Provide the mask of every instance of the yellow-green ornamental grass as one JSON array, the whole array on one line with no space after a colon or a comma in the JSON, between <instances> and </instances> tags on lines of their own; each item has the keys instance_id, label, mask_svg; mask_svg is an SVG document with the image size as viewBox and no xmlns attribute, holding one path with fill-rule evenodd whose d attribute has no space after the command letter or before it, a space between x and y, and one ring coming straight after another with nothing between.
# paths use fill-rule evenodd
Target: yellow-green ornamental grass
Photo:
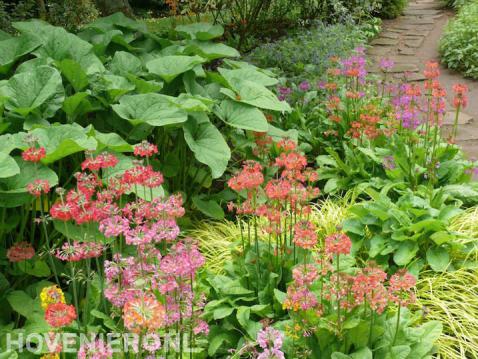
<instances>
[{"instance_id":1,"label":"yellow-green ornamental grass","mask_svg":"<svg viewBox=\"0 0 478 359\"><path fill-rule=\"evenodd\" d=\"M423 308L427 320L440 320L443 324L443 336L438 340L440 358L460 359L465 358L473 359L478 358L478 269L471 268L441 273L431 272L423 272L417 284L417 304ZM473 244L478 245L478 207L474 207L456 217L449 229L461 233L463 237L462 241L467 244ZM478 260L478 251L470 251L471 259Z\"/></svg>"}]
</instances>

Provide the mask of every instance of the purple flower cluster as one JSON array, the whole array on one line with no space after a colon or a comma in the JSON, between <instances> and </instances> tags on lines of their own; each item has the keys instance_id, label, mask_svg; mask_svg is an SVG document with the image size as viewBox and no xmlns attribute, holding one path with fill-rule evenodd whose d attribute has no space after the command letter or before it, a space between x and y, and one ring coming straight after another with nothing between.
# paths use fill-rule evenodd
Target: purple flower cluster
<instances>
[{"instance_id":1,"label":"purple flower cluster","mask_svg":"<svg viewBox=\"0 0 478 359\"><path fill-rule=\"evenodd\" d=\"M282 86L278 89L279 94L278 97L280 101L285 101L290 94L292 93L292 89L288 87Z\"/></svg>"},{"instance_id":2,"label":"purple flower cluster","mask_svg":"<svg viewBox=\"0 0 478 359\"><path fill-rule=\"evenodd\" d=\"M392 69L395 64L393 60L385 58L382 58L379 63L379 68L384 72L388 72Z\"/></svg>"},{"instance_id":3,"label":"purple flower cluster","mask_svg":"<svg viewBox=\"0 0 478 359\"><path fill-rule=\"evenodd\" d=\"M366 79L367 73L365 66L366 66L366 59L364 53L364 49L360 47L355 49L355 54L341 61L342 69L342 74L346 76L346 77L357 78L360 84L364 84Z\"/></svg>"},{"instance_id":4,"label":"purple flower cluster","mask_svg":"<svg viewBox=\"0 0 478 359\"><path fill-rule=\"evenodd\" d=\"M396 88L392 89L393 96L392 103L395 109L395 116L403 128L412 129L416 129L421 124L420 117L422 103L421 91L413 85L409 84L403 84Z\"/></svg>"},{"instance_id":5,"label":"purple flower cluster","mask_svg":"<svg viewBox=\"0 0 478 359\"><path fill-rule=\"evenodd\" d=\"M396 166L395 161L393 156L387 156L383 158L383 162L382 164L384 168L388 170L392 170L396 168Z\"/></svg>"},{"instance_id":6,"label":"purple flower cluster","mask_svg":"<svg viewBox=\"0 0 478 359\"><path fill-rule=\"evenodd\" d=\"M263 349L263 352L258 355L256 359L285 359L284 353L280 350L282 346L283 342L283 334L279 331L271 327L267 327L259 332L257 335L257 342L259 346Z\"/></svg>"}]
</instances>

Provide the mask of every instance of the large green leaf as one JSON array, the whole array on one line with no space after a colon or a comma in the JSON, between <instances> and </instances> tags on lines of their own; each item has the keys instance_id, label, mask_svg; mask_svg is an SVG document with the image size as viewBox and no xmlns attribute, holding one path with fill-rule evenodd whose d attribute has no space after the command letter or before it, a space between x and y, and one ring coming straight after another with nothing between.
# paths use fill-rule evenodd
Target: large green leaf
<instances>
[{"instance_id":1,"label":"large green leaf","mask_svg":"<svg viewBox=\"0 0 478 359\"><path fill-rule=\"evenodd\" d=\"M36 49L40 44L37 40L24 36L20 36L16 37L12 37L6 40L0 41L0 73L4 74L8 72L18 59Z\"/></svg>"},{"instance_id":2,"label":"large green leaf","mask_svg":"<svg viewBox=\"0 0 478 359\"><path fill-rule=\"evenodd\" d=\"M205 40L209 40L223 36L224 30L221 25L213 25L209 23L191 23L193 24L181 25L178 26L174 29L178 32L186 33L191 39Z\"/></svg>"},{"instance_id":3,"label":"large green leaf","mask_svg":"<svg viewBox=\"0 0 478 359\"><path fill-rule=\"evenodd\" d=\"M23 291L17 290L8 294L7 299L8 302L14 311L27 318L33 318L34 315L42 311L38 301L36 301L32 298L26 293Z\"/></svg>"},{"instance_id":4,"label":"large green leaf","mask_svg":"<svg viewBox=\"0 0 478 359\"><path fill-rule=\"evenodd\" d=\"M90 93L84 92L78 92L73 95L66 98L63 103L62 108L65 113L66 113L68 118L73 120L79 116L80 116L93 111L94 107L93 106L88 98Z\"/></svg>"},{"instance_id":5,"label":"large green leaf","mask_svg":"<svg viewBox=\"0 0 478 359\"><path fill-rule=\"evenodd\" d=\"M428 263L434 271L445 271L448 266L450 262L450 257L447 249L443 247L432 247L427 250L426 256Z\"/></svg>"},{"instance_id":6,"label":"large green leaf","mask_svg":"<svg viewBox=\"0 0 478 359\"><path fill-rule=\"evenodd\" d=\"M112 106L114 111L122 118L127 120L134 125L137 125L141 123L146 123L152 126L162 126L180 123L187 121L187 115L186 111L182 109L175 103L175 99L169 96L153 93L144 94L123 96L120 100L120 103Z\"/></svg>"},{"instance_id":7,"label":"large green leaf","mask_svg":"<svg viewBox=\"0 0 478 359\"><path fill-rule=\"evenodd\" d=\"M159 76L167 82L171 82L175 78L181 74L193 69L197 65L204 63L205 59L199 56L191 56L174 55L170 56L164 56L150 61L146 63L148 71Z\"/></svg>"},{"instance_id":8,"label":"large green leaf","mask_svg":"<svg viewBox=\"0 0 478 359\"><path fill-rule=\"evenodd\" d=\"M232 86L238 82L245 80L251 81L264 86L274 86L278 84L278 80L265 74L257 69L253 67L242 67L244 68L232 69L218 68L218 70L228 83Z\"/></svg>"},{"instance_id":9,"label":"large green leaf","mask_svg":"<svg viewBox=\"0 0 478 359\"><path fill-rule=\"evenodd\" d=\"M131 74L127 74L126 76L131 83L135 85L137 93L142 94L150 93L155 92L159 92L163 88L164 82L160 81L150 80L146 80L142 79L135 75Z\"/></svg>"},{"instance_id":10,"label":"large green leaf","mask_svg":"<svg viewBox=\"0 0 478 359\"><path fill-rule=\"evenodd\" d=\"M124 30L136 31L141 32L147 32L147 25L143 22L134 20L126 16L122 12L118 12L106 17L101 17L85 26L86 29L91 28L103 31L108 31L117 29Z\"/></svg>"},{"instance_id":11,"label":"large green leaf","mask_svg":"<svg viewBox=\"0 0 478 359\"><path fill-rule=\"evenodd\" d=\"M95 150L97 145L96 140L88 135L88 128L87 130L76 124L71 125L57 125L44 128L37 128L30 133L38 139L38 144L46 149L46 157L41 161L45 164L52 163L60 159L68 156L74 153L81 152L87 150Z\"/></svg>"},{"instance_id":12,"label":"large green leaf","mask_svg":"<svg viewBox=\"0 0 478 359\"><path fill-rule=\"evenodd\" d=\"M221 102L220 106L216 108L215 112L218 117L225 122L234 127L260 132L268 132L269 126L266 118L262 111L252 106L235 101L229 100L225 100Z\"/></svg>"},{"instance_id":13,"label":"large green leaf","mask_svg":"<svg viewBox=\"0 0 478 359\"><path fill-rule=\"evenodd\" d=\"M194 118L190 118L183 126L184 132L184 137L188 145L195 155L196 159L200 162L205 164L211 169L212 177L217 178L223 174L227 167L228 162L231 156L230 150L222 135L216 127L210 121L198 121Z\"/></svg>"},{"instance_id":14,"label":"large green leaf","mask_svg":"<svg viewBox=\"0 0 478 359\"><path fill-rule=\"evenodd\" d=\"M7 154L0 152L0 178L7 178L16 175L20 173L20 169L16 162L12 157Z\"/></svg>"},{"instance_id":15,"label":"large green leaf","mask_svg":"<svg viewBox=\"0 0 478 359\"><path fill-rule=\"evenodd\" d=\"M41 66L33 69L31 72L25 72L17 74L10 78L7 85L0 89L0 95L6 96L8 99L5 104L5 109L22 116L27 116L32 113L41 118L51 118L61 106L64 99L64 91L60 73L54 68L47 66Z\"/></svg>"},{"instance_id":16,"label":"large green leaf","mask_svg":"<svg viewBox=\"0 0 478 359\"><path fill-rule=\"evenodd\" d=\"M434 343L438 340L441 335L443 330L443 326L441 322L436 320L434 321L430 321L420 326L417 331L420 336L420 341L416 344L412 346L412 351L410 354L410 358L424 358L428 355L432 354Z\"/></svg>"},{"instance_id":17,"label":"large green leaf","mask_svg":"<svg viewBox=\"0 0 478 359\"><path fill-rule=\"evenodd\" d=\"M17 132L19 133L11 134L7 134L0 136L0 152L8 154L10 154L14 149L19 148L27 148L27 146L25 140L26 133L24 132Z\"/></svg>"},{"instance_id":18,"label":"large green leaf","mask_svg":"<svg viewBox=\"0 0 478 359\"><path fill-rule=\"evenodd\" d=\"M97 151L101 151L104 149L108 149L112 150L116 152L133 152L133 146L128 143L116 133L102 133L98 131L93 130L91 134L95 137L98 143Z\"/></svg>"},{"instance_id":19,"label":"large green leaf","mask_svg":"<svg viewBox=\"0 0 478 359\"><path fill-rule=\"evenodd\" d=\"M133 74L137 74L142 72L142 63L140 59L132 54L128 52L121 51L117 51L109 65L109 70L118 75L122 75L124 76L129 73Z\"/></svg>"},{"instance_id":20,"label":"large green leaf","mask_svg":"<svg viewBox=\"0 0 478 359\"><path fill-rule=\"evenodd\" d=\"M37 179L47 180L51 187L58 185L58 177L55 172L46 166L45 165L28 162L23 161L21 157L14 157L15 160L21 172L11 177L0 179L0 207L15 207L31 201L31 197L28 193L26 188L29 183L31 183Z\"/></svg>"},{"instance_id":21,"label":"large green leaf","mask_svg":"<svg viewBox=\"0 0 478 359\"><path fill-rule=\"evenodd\" d=\"M103 31L98 29L88 28L79 33L78 35L81 39L86 41L93 45L93 50L96 55L101 56L105 56L108 46L112 43L117 44L124 47L128 50L132 51L136 50L128 44L134 40L134 36L124 36L123 32L119 30L111 30L103 32Z\"/></svg>"},{"instance_id":22,"label":"large green leaf","mask_svg":"<svg viewBox=\"0 0 478 359\"><path fill-rule=\"evenodd\" d=\"M79 63L85 72L88 74L104 71L104 66L97 56L93 52L93 46L87 42L81 39L77 36L68 32L63 28L50 25L40 20L33 20L26 22L19 22L12 24L16 29L26 36L42 44L43 45L33 52L37 57L51 58L57 61L61 61L65 59L72 59Z\"/></svg>"},{"instance_id":23,"label":"large green leaf","mask_svg":"<svg viewBox=\"0 0 478 359\"><path fill-rule=\"evenodd\" d=\"M129 82L125 77L121 76L108 74L103 74L105 75L101 75L93 85L94 90L98 92L106 92L109 98L112 102L121 96L135 89L135 85Z\"/></svg>"},{"instance_id":24,"label":"large green leaf","mask_svg":"<svg viewBox=\"0 0 478 359\"><path fill-rule=\"evenodd\" d=\"M213 218L217 220L223 219L225 215L225 214L222 208L216 201L212 200L203 199L201 196L193 196L192 200L197 209L207 216Z\"/></svg>"},{"instance_id":25,"label":"large green leaf","mask_svg":"<svg viewBox=\"0 0 478 359\"><path fill-rule=\"evenodd\" d=\"M73 60L69 59L65 59L58 62L57 65L62 74L70 83L73 87L76 92L81 91L88 86L89 80L87 75L80 65L80 64Z\"/></svg>"},{"instance_id":26,"label":"large green leaf","mask_svg":"<svg viewBox=\"0 0 478 359\"><path fill-rule=\"evenodd\" d=\"M410 241L403 241L405 242L401 242L398 248L393 257L395 263L400 266L406 266L415 256L419 248L417 244L417 243Z\"/></svg>"},{"instance_id":27,"label":"large green leaf","mask_svg":"<svg viewBox=\"0 0 478 359\"><path fill-rule=\"evenodd\" d=\"M291 109L287 102L278 100L277 96L265 87L255 82L247 80L239 80L235 78L230 83L234 91L222 87L221 92L233 100L245 103L257 107L274 111L289 112Z\"/></svg>"},{"instance_id":28,"label":"large green leaf","mask_svg":"<svg viewBox=\"0 0 478 359\"><path fill-rule=\"evenodd\" d=\"M170 97L170 100L184 110L190 113L201 112L210 112L210 107L216 102L209 98L198 95L193 95L185 93L181 93L178 97Z\"/></svg>"},{"instance_id":29,"label":"large green leaf","mask_svg":"<svg viewBox=\"0 0 478 359\"><path fill-rule=\"evenodd\" d=\"M238 57L241 55L237 50L222 43L218 43L206 42L191 40L183 53L190 54L195 54L208 59L208 60L212 60L220 58L229 57Z\"/></svg>"},{"instance_id":30,"label":"large green leaf","mask_svg":"<svg viewBox=\"0 0 478 359\"><path fill-rule=\"evenodd\" d=\"M274 141L278 141L283 139L286 138L293 140L296 142L298 141L298 131L294 129L292 129L285 131L281 129L270 124L269 123L268 135L272 137Z\"/></svg>"}]
</instances>

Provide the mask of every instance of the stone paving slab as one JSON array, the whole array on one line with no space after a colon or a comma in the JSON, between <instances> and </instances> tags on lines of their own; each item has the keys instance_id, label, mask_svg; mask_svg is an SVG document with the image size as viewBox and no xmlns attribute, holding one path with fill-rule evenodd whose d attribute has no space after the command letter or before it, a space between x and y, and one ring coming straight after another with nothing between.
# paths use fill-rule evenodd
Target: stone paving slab
<instances>
[{"instance_id":1,"label":"stone paving slab","mask_svg":"<svg viewBox=\"0 0 478 359\"><path fill-rule=\"evenodd\" d=\"M470 115L464 112L460 112L459 116L458 117L458 124L460 125L464 125L471 124L473 121L473 117ZM443 125L453 125L455 120L455 111L447 111L445 114L443 121Z\"/></svg>"},{"instance_id":2,"label":"stone paving slab","mask_svg":"<svg viewBox=\"0 0 478 359\"><path fill-rule=\"evenodd\" d=\"M443 3L413 3L409 5L409 9L413 9L430 10L440 10L445 8L445 4Z\"/></svg>"},{"instance_id":3,"label":"stone paving slab","mask_svg":"<svg viewBox=\"0 0 478 359\"><path fill-rule=\"evenodd\" d=\"M407 30L411 31L412 30L425 31L429 31L433 29L433 24L420 25L405 23L395 23L389 30L388 28L389 31L400 30Z\"/></svg>"},{"instance_id":4,"label":"stone paving slab","mask_svg":"<svg viewBox=\"0 0 478 359\"><path fill-rule=\"evenodd\" d=\"M370 64L366 67L373 73L380 73L378 64L381 58L385 58L393 60L395 64L391 72L391 76L396 79L405 80L409 82L417 82L425 80L423 72L426 61L433 59L438 59L437 44L443 28L450 14L441 0L410 0L408 6L403 15L396 19L384 21L382 32L377 39L371 42L372 47L367 50ZM458 129L457 143L463 146L466 153L478 157L478 110L471 113L465 111L460 114L458 119L459 131ZM450 103L453 97L452 84L464 81L458 73L454 75L442 69L445 73L443 81L448 93L446 107L447 111L444 117L443 124L444 133L449 132L452 128L455 118L455 113ZM473 107L473 101L478 98L476 94L474 98L470 95L470 107ZM478 93L478 82L476 82L476 93Z\"/></svg>"},{"instance_id":5,"label":"stone paving slab","mask_svg":"<svg viewBox=\"0 0 478 359\"><path fill-rule=\"evenodd\" d=\"M404 19L404 20L400 22L405 25L419 25L423 26L428 25L434 25L436 19L428 17L424 18L426 17L421 18L419 17L415 17L413 18Z\"/></svg>"},{"instance_id":6,"label":"stone paving slab","mask_svg":"<svg viewBox=\"0 0 478 359\"><path fill-rule=\"evenodd\" d=\"M397 49L398 53L402 54L403 55L407 55L414 56L416 52L414 48L402 46Z\"/></svg>"},{"instance_id":7,"label":"stone paving slab","mask_svg":"<svg viewBox=\"0 0 478 359\"><path fill-rule=\"evenodd\" d=\"M395 32L391 31L383 31L385 32L381 32L380 37L383 38L394 39L398 39L400 37L400 33Z\"/></svg>"},{"instance_id":8,"label":"stone paving slab","mask_svg":"<svg viewBox=\"0 0 478 359\"><path fill-rule=\"evenodd\" d=\"M423 15L438 15L440 12L440 10L430 9L424 9L409 7L409 8L404 10L403 14L406 15L418 16Z\"/></svg>"},{"instance_id":9,"label":"stone paving slab","mask_svg":"<svg viewBox=\"0 0 478 359\"><path fill-rule=\"evenodd\" d=\"M408 47L414 48L418 48L422 45L424 38L422 37L416 38L418 37L414 37L412 38L405 38L404 45Z\"/></svg>"},{"instance_id":10,"label":"stone paving slab","mask_svg":"<svg viewBox=\"0 0 478 359\"><path fill-rule=\"evenodd\" d=\"M371 45L390 46L394 46L398 45L399 41L398 39L382 38L379 37L371 42Z\"/></svg>"}]
</instances>

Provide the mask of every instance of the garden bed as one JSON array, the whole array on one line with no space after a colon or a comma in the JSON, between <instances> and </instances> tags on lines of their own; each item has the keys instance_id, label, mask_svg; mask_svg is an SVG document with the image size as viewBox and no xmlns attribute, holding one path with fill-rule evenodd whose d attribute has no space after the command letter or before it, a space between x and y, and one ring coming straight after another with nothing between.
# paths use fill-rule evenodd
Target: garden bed
<instances>
[{"instance_id":1,"label":"garden bed","mask_svg":"<svg viewBox=\"0 0 478 359\"><path fill-rule=\"evenodd\" d=\"M0 358L122 358L126 357L203 358L429 358L435 355L446 358L476 357L478 305L476 272L478 184L472 181L478 163L467 159L456 142L457 121L443 132L444 94L437 63L427 63L424 84L396 83L389 72L394 62L383 58L378 74L368 74L363 46L356 47L368 37L364 28L315 24L309 32L257 48L244 59L234 47L223 44L224 27L205 23L181 24L167 31L155 32L144 23L117 14L91 22L75 34L40 21L17 22L15 36L5 34L0 46L4 56L0 59L2 119L0 123ZM455 85L453 106L457 116L467 105L467 86ZM334 42L341 32L351 35Z\"/></svg>"}]
</instances>

